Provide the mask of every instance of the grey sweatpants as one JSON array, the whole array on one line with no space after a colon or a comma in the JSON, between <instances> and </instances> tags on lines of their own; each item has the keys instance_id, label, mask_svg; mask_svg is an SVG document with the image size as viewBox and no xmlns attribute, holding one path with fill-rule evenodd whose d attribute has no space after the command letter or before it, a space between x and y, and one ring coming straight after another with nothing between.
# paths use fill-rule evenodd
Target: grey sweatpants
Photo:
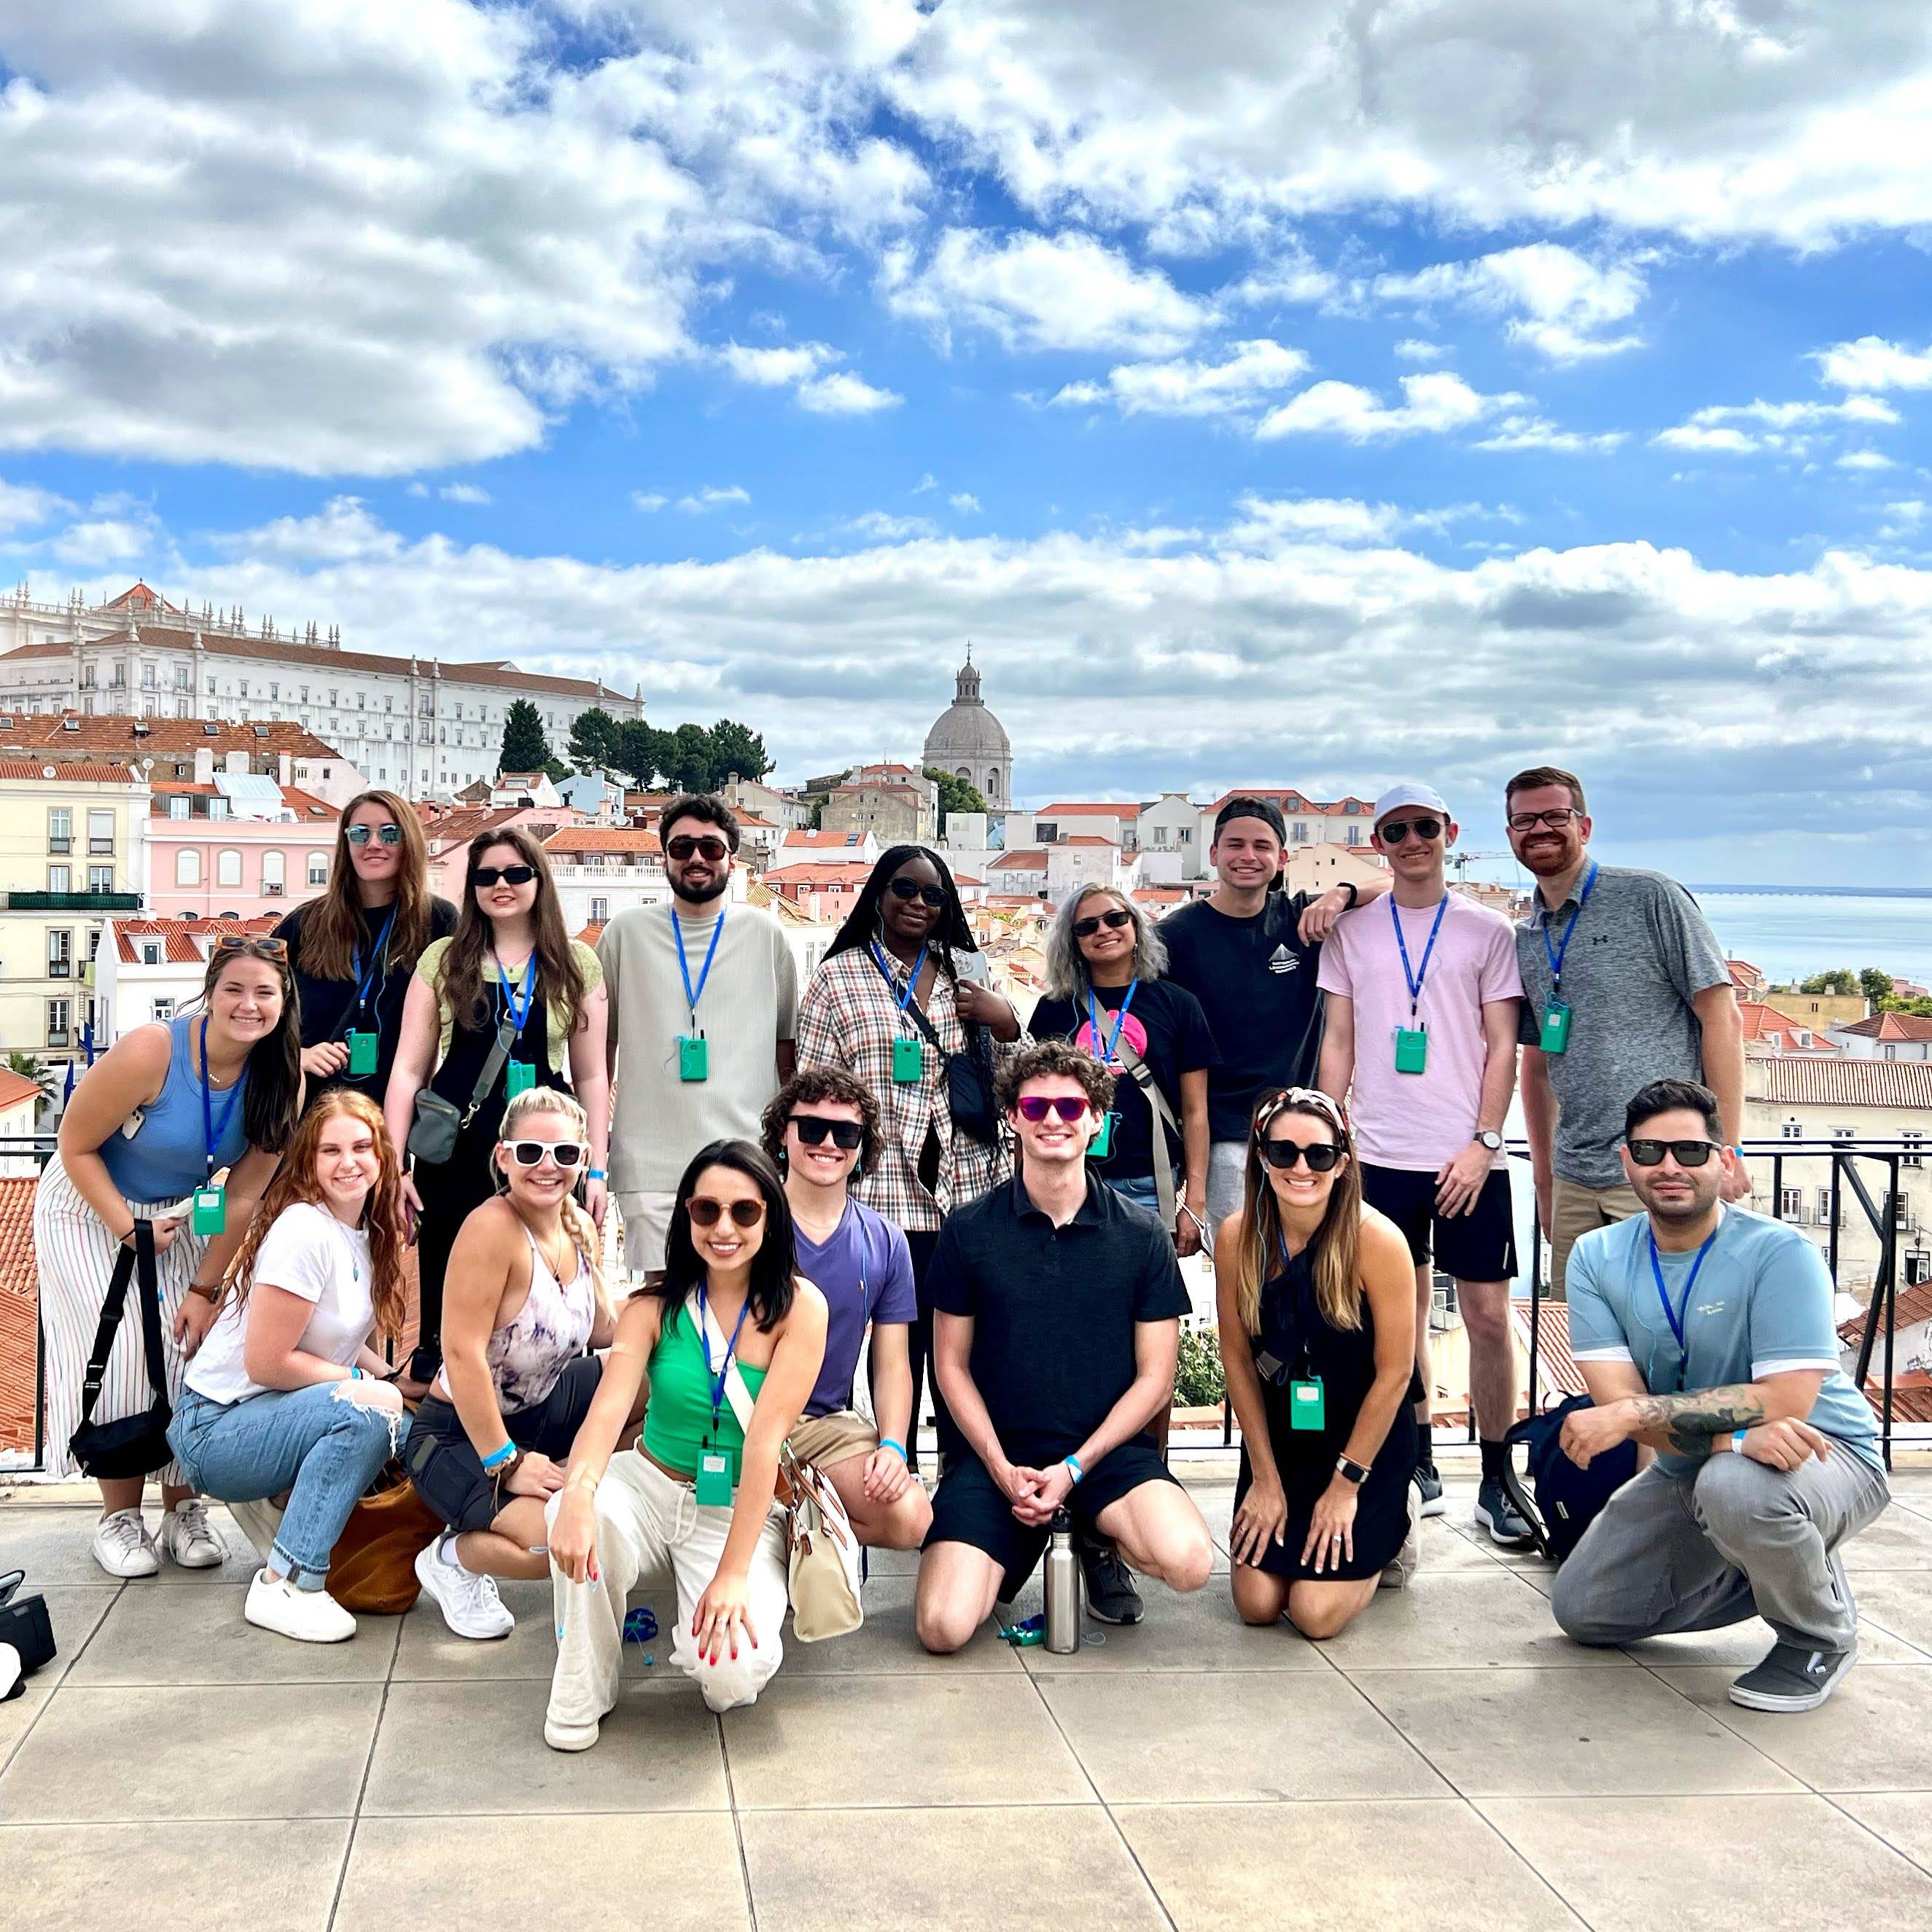
<instances>
[{"instance_id":1,"label":"grey sweatpants","mask_svg":"<svg viewBox=\"0 0 1932 1932\"><path fill-rule=\"evenodd\" d=\"M1874 1521L1890 1498L1883 1473L1841 1444L1787 1473L1733 1451L1716 1454L1691 1475L1670 1474L1655 1462L1614 1496L1557 1574L1552 1608L1564 1633L1585 1645L1616 1645L1654 1635L1718 1628L1761 1615L1780 1640L1811 1648L1846 1651L1854 1642L1857 1613L1837 1547Z\"/></svg>"}]
</instances>

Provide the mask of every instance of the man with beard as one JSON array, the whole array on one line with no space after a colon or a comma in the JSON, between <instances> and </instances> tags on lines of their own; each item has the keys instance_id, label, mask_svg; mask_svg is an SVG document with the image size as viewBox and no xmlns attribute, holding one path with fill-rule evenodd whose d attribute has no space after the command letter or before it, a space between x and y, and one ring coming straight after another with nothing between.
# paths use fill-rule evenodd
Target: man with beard
<instances>
[{"instance_id":1,"label":"man with beard","mask_svg":"<svg viewBox=\"0 0 1932 1932\"><path fill-rule=\"evenodd\" d=\"M1593 1402L1565 1419L1562 1446L1579 1466L1631 1439L1656 1459L1612 1496L1557 1574L1552 1609L1564 1632L1586 1645L1618 1646L1666 1633L1708 1630L1762 1616L1777 1640L1763 1660L1730 1687L1732 1702L1758 1711L1807 1711L1825 1702L1856 1660L1857 1613L1838 1548L1876 1517L1888 1499L1871 1408L1840 1366L1831 1283L1818 1252L1796 1229L1722 1202L1726 1160L1714 1094L1696 1083L1666 1080L1650 1083L1628 1102L1621 1160L1644 1212L1581 1238L1570 1256L1570 1339Z\"/></svg>"},{"instance_id":2,"label":"man with beard","mask_svg":"<svg viewBox=\"0 0 1932 1932\"><path fill-rule=\"evenodd\" d=\"M660 816L660 836L672 897L670 904L626 908L608 925L598 945L608 999L608 1054L614 1082L610 1188L624 1220L626 1267L633 1271L661 1269L677 1179L693 1152L718 1138L758 1139L763 1107L794 1070L797 988L795 962L784 932L769 911L729 901L728 888L740 836L735 815L717 796L688 794L669 801Z\"/></svg>"},{"instance_id":3,"label":"man with beard","mask_svg":"<svg viewBox=\"0 0 1932 1932\"><path fill-rule=\"evenodd\" d=\"M1642 1085L1661 1078L1706 1082L1715 1094L1725 1147L1721 1190L1726 1201L1748 1198L1750 1180L1736 1145L1742 1133L1744 1062L1742 1020L1724 956L1694 901L1681 885L1658 872L1599 866L1586 851L1592 828L1580 782L1572 772L1546 766L1519 772L1506 787L1506 820L1511 850L1538 882L1532 910L1515 934L1522 986L1521 1089L1540 1221L1552 1250L1551 1294L1563 1300L1570 1251L1582 1234L1642 1213L1641 1201L1624 1181L1618 1150L1624 1101Z\"/></svg>"}]
</instances>

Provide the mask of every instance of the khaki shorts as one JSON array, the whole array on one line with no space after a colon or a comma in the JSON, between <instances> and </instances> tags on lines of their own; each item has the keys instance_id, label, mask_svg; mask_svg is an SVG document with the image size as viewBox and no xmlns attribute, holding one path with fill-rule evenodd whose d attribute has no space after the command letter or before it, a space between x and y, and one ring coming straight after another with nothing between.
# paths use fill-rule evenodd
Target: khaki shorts
<instances>
[{"instance_id":1,"label":"khaki shorts","mask_svg":"<svg viewBox=\"0 0 1932 1932\"><path fill-rule=\"evenodd\" d=\"M844 1408L820 1417L802 1418L790 1432L787 1441L795 1457L822 1470L856 1456L869 1454L880 1447L880 1438L873 1425L854 1410Z\"/></svg>"},{"instance_id":2,"label":"khaki shorts","mask_svg":"<svg viewBox=\"0 0 1932 1932\"><path fill-rule=\"evenodd\" d=\"M664 1268L668 1227L675 1200L675 1193L625 1193L615 1197L623 1227L625 1270L636 1274Z\"/></svg>"},{"instance_id":3,"label":"khaki shorts","mask_svg":"<svg viewBox=\"0 0 1932 1932\"><path fill-rule=\"evenodd\" d=\"M1634 1190L1625 1184L1597 1190L1557 1177L1553 1179L1550 1236L1551 1260L1551 1300L1566 1300L1565 1276L1570 1252L1577 1240L1588 1232L1645 1213L1643 1204Z\"/></svg>"}]
</instances>

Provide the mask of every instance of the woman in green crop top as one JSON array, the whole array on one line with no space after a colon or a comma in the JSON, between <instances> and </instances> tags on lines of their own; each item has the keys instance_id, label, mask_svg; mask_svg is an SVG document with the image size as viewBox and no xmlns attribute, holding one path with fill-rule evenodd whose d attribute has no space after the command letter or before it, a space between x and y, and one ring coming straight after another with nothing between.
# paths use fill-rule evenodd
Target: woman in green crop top
<instances>
[{"instance_id":1,"label":"woman in green crop top","mask_svg":"<svg viewBox=\"0 0 1932 1932\"><path fill-rule=\"evenodd\" d=\"M812 1393L823 1364L827 1307L818 1288L795 1275L792 1219L780 1175L763 1150L746 1141L718 1141L695 1156L680 1181L670 1224L665 1269L622 1308L593 1402L573 1447L568 1480L550 1506L549 1542L560 1648L544 1736L557 1750L587 1749L617 1697L627 1594L640 1574L670 1562L679 1605L671 1660L697 1681L714 1712L752 1703L779 1665L788 1593L785 1534L776 1496L780 1449ZM641 1394L649 1399L644 1427L633 1449L616 1447ZM750 1428L740 1426L733 1382L750 1404Z\"/></svg>"}]
</instances>

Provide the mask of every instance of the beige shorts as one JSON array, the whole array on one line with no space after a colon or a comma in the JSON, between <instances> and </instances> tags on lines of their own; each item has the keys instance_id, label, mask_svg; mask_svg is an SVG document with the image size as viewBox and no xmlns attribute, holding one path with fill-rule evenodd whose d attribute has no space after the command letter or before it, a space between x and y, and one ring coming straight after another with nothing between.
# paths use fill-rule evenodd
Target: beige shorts
<instances>
[{"instance_id":1,"label":"beige shorts","mask_svg":"<svg viewBox=\"0 0 1932 1932\"><path fill-rule=\"evenodd\" d=\"M1551 1258L1551 1300L1566 1300L1565 1277L1569 1254L1577 1240L1587 1232L1614 1224L1646 1211L1634 1190L1625 1184L1597 1190L1557 1177L1553 1178L1550 1237Z\"/></svg>"},{"instance_id":2,"label":"beige shorts","mask_svg":"<svg viewBox=\"0 0 1932 1932\"><path fill-rule=\"evenodd\" d=\"M638 1274L661 1270L664 1265L668 1227L675 1200L675 1193L626 1192L615 1198L623 1226L625 1268L628 1273Z\"/></svg>"},{"instance_id":3,"label":"beige shorts","mask_svg":"<svg viewBox=\"0 0 1932 1932\"><path fill-rule=\"evenodd\" d=\"M880 1446L880 1438L873 1424L849 1408L817 1418L802 1418L790 1432L787 1441L795 1456L822 1470L858 1455L868 1454Z\"/></svg>"}]
</instances>

